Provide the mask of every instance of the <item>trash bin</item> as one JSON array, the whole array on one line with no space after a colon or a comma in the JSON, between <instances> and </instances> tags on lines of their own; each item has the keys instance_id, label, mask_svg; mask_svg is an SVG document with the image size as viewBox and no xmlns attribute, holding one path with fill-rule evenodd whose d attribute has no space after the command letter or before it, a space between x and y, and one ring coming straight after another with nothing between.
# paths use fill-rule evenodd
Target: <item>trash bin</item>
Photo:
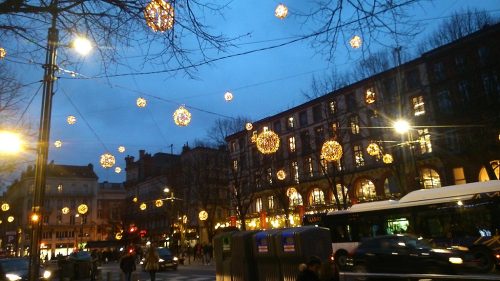
<instances>
[{"instance_id":1,"label":"trash bin","mask_svg":"<svg viewBox=\"0 0 500 281\"><path fill-rule=\"evenodd\" d=\"M232 281L252 281L257 280L257 271L256 264L254 260L253 251L252 247L253 243L252 237L259 231L243 231L234 234L231 238L232 257L231 260L231 269Z\"/></svg>"},{"instance_id":2,"label":"trash bin","mask_svg":"<svg viewBox=\"0 0 500 281\"><path fill-rule=\"evenodd\" d=\"M311 226L303 226L305 227L287 228L282 231L275 236L279 266L284 281L294 281L299 272L298 266L302 263L306 262L310 256L314 255L319 257L323 262L327 262L332 252L330 230L326 228Z\"/></svg>"},{"instance_id":3,"label":"trash bin","mask_svg":"<svg viewBox=\"0 0 500 281\"><path fill-rule=\"evenodd\" d=\"M280 281L282 280L276 248L276 241L275 236L282 231L274 228L273 230L262 231L257 233L253 236L253 252L257 267L257 280L262 281Z\"/></svg>"},{"instance_id":4,"label":"trash bin","mask_svg":"<svg viewBox=\"0 0 500 281\"><path fill-rule=\"evenodd\" d=\"M231 236L238 232L236 231L227 232L221 233L215 236L213 240L214 247L214 251L216 266L215 265L216 273L216 281L231 281L231 256L232 252L231 245Z\"/></svg>"}]
</instances>

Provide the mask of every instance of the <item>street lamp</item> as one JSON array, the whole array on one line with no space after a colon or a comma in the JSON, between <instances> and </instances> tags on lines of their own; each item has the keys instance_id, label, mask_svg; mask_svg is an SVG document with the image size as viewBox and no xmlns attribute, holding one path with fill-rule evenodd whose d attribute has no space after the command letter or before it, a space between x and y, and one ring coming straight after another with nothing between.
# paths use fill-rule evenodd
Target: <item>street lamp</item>
<instances>
[{"instance_id":1,"label":"street lamp","mask_svg":"<svg viewBox=\"0 0 500 281\"><path fill-rule=\"evenodd\" d=\"M21 151L23 143L19 134L7 131L0 131L0 154L15 154Z\"/></svg>"},{"instance_id":2,"label":"street lamp","mask_svg":"<svg viewBox=\"0 0 500 281\"><path fill-rule=\"evenodd\" d=\"M413 142L411 129L412 127L409 122L403 119L399 119L393 123L393 127L396 132L401 135L402 140L403 144L408 144L410 152L411 161L414 168L414 171L415 175L414 180L418 189L420 189L421 185L420 182L420 178L418 168L415 157L414 152ZM407 137L407 141L404 140L405 136L405 133ZM406 161L403 162L406 163Z\"/></svg>"}]
</instances>

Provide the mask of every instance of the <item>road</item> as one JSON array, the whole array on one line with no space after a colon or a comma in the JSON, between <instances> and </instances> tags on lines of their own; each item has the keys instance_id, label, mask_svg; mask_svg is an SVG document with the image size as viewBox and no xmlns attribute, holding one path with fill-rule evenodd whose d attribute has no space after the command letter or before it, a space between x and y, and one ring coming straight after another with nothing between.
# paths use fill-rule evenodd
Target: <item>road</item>
<instances>
[{"instance_id":1,"label":"road","mask_svg":"<svg viewBox=\"0 0 500 281\"><path fill-rule=\"evenodd\" d=\"M213 262L211 265L205 265L197 263L193 263L189 265L179 265L178 270L174 271L158 272L156 275L156 281L187 281L185 280L194 281L215 281L215 266ZM122 281L123 279L118 263L112 262L107 264L103 264L100 268L102 281ZM149 281L149 273L142 271L139 265L132 277L132 281Z\"/></svg>"}]
</instances>

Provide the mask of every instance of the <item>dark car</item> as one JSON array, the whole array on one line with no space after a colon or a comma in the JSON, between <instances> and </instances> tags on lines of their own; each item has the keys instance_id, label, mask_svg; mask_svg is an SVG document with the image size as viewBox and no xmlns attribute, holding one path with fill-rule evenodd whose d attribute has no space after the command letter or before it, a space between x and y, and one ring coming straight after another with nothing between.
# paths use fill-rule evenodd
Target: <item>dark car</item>
<instances>
[{"instance_id":1,"label":"dark car","mask_svg":"<svg viewBox=\"0 0 500 281\"><path fill-rule=\"evenodd\" d=\"M461 251L449 249L441 249L432 247L426 240L408 235L390 235L388 236L380 236L363 241L348 260L348 264L356 272L389 273L453 274L466 271L468 264L464 263L465 255L466 251Z\"/></svg>"},{"instance_id":2,"label":"dark car","mask_svg":"<svg viewBox=\"0 0 500 281\"><path fill-rule=\"evenodd\" d=\"M2 258L0 261L0 281L27 281L29 276L29 258ZM40 269L40 280L50 280L51 276L50 271Z\"/></svg>"},{"instance_id":3,"label":"dark car","mask_svg":"<svg viewBox=\"0 0 500 281\"><path fill-rule=\"evenodd\" d=\"M178 258L174 256L168 248L158 248L157 251L158 251L159 259L159 269L160 271L169 269L170 270L177 270L178 264ZM144 257L141 262L144 270Z\"/></svg>"}]
</instances>

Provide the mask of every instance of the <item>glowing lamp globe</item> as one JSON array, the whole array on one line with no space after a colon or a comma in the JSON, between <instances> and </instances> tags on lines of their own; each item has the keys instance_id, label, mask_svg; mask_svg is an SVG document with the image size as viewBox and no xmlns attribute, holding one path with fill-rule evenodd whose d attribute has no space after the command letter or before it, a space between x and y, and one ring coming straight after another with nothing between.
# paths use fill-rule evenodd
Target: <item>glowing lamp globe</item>
<instances>
[{"instance_id":1,"label":"glowing lamp globe","mask_svg":"<svg viewBox=\"0 0 500 281\"><path fill-rule=\"evenodd\" d=\"M263 132L261 133L257 136L256 145L259 151L264 154L268 154L275 153L279 148L280 140L277 134L270 130L269 131L267 127L264 127Z\"/></svg>"},{"instance_id":2,"label":"glowing lamp globe","mask_svg":"<svg viewBox=\"0 0 500 281\"><path fill-rule=\"evenodd\" d=\"M3 203L1 206L1 210L4 211L8 211L10 209L10 205L7 203Z\"/></svg>"},{"instance_id":3,"label":"glowing lamp globe","mask_svg":"<svg viewBox=\"0 0 500 281\"><path fill-rule=\"evenodd\" d=\"M76 52L82 55L86 55L89 54L92 49L92 45L90 41L86 38L82 37L76 37L73 42L72 45Z\"/></svg>"},{"instance_id":4,"label":"glowing lamp globe","mask_svg":"<svg viewBox=\"0 0 500 281\"><path fill-rule=\"evenodd\" d=\"M137 203L138 199L139 198L135 197L131 200L135 203Z\"/></svg>"},{"instance_id":5,"label":"glowing lamp globe","mask_svg":"<svg viewBox=\"0 0 500 281\"><path fill-rule=\"evenodd\" d=\"M362 44L362 40L359 36L355 35L357 36L351 37L353 38L349 41L350 45L353 49L357 49L361 47Z\"/></svg>"},{"instance_id":6,"label":"glowing lamp globe","mask_svg":"<svg viewBox=\"0 0 500 281\"><path fill-rule=\"evenodd\" d=\"M54 143L54 145L57 149L58 148L62 147L62 141L58 140L57 139Z\"/></svg>"},{"instance_id":7,"label":"glowing lamp globe","mask_svg":"<svg viewBox=\"0 0 500 281\"><path fill-rule=\"evenodd\" d=\"M279 170L276 175L277 175L277 179L282 181L283 180L286 178L286 174L284 170Z\"/></svg>"},{"instance_id":8,"label":"glowing lamp globe","mask_svg":"<svg viewBox=\"0 0 500 281\"><path fill-rule=\"evenodd\" d=\"M162 207L163 205L163 201L160 199L159 199L155 201L155 206L158 207Z\"/></svg>"},{"instance_id":9,"label":"glowing lamp globe","mask_svg":"<svg viewBox=\"0 0 500 281\"><path fill-rule=\"evenodd\" d=\"M72 115L71 115L67 117L67 123L70 125L72 125L76 123L76 117Z\"/></svg>"},{"instance_id":10,"label":"glowing lamp globe","mask_svg":"<svg viewBox=\"0 0 500 281\"><path fill-rule=\"evenodd\" d=\"M337 141L331 140L330 141L326 141L323 145L321 151L321 157L327 161L329 162L336 161L340 160L343 154L342 147Z\"/></svg>"},{"instance_id":11,"label":"glowing lamp globe","mask_svg":"<svg viewBox=\"0 0 500 281\"><path fill-rule=\"evenodd\" d=\"M378 145L379 144L374 143L370 143L367 147L367 151L369 155L374 156L375 156L379 155L380 151L380 149Z\"/></svg>"},{"instance_id":12,"label":"glowing lamp globe","mask_svg":"<svg viewBox=\"0 0 500 281\"><path fill-rule=\"evenodd\" d=\"M7 53L5 49L4 48L0 48L0 59L3 59L6 55Z\"/></svg>"},{"instance_id":13,"label":"glowing lamp globe","mask_svg":"<svg viewBox=\"0 0 500 281\"><path fill-rule=\"evenodd\" d=\"M8 222L10 223L14 221L14 217L13 216L9 216L7 219Z\"/></svg>"},{"instance_id":14,"label":"glowing lamp globe","mask_svg":"<svg viewBox=\"0 0 500 281\"><path fill-rule=\"evenodd\" d=\"M275 11L275 16L280 19L284 19L288 14L288 9L285 5L280 3L276 8Z\"/></svg>"},{"instance_id":15,"label":"glowing lamp globe","mask_svg":"<svg viewBox=\"0 0 500 281\"><path fill-rule=\"evenodd\" d=\"M393 162L393 158L391 154L384 154L382 159L385 164L391 164Z\"/></svg>"},{"instance_id":16,"label":"glowing lamp globe","mask_svg":"<svg viewBox=\"0 0 500 281\"><path fill-rule=\"evenodd\" d=\"M115 173L119 174L120 172L121 174L122 169L119 167L115 167Z\"/></svg>"},{"instance_id":17,"label":"glowing lamp globe","mask_svg":"<svg viewBox=\"0 0 500 281\"><path fill-rule=\"evenodd\" d=\"M119 232L115 234L115 239L117 240L121 240L123 236L121 232L120 234Z\"/></svg>"},{"instance_id":18,"label":"glowing lamp globe","mask_svg":"<svg viewBox=\"0 0 500 281\"><path fill-rule=\"evenodd\" d=\"M105 153L101 155L100 159L100 163L103 168L110 168L114 166L115 164L115 157L111 154L109 153Z\"/></svg>"},{"instance_id":19,"label":"glowing lamp globe","mask_svg":"<svg viewBox=\"0 0 500 281\"><path fill-rule=\"evenodd\" d=\"M180 106L173 114L173 118L176 125L181 126L186 126L190 123L191 119L191 114L184 106Z\"/></svg>"},{"instance_id":20,"label":"glowing lamp globe","mask_svg":"<svg viewBox=\"0 0 500 281\"><path fill-rule=\"evenodd\" d=\"M199 212L199 219L202 221L204 221L208 219L208 213L205 211L203 210Z\"/></svg>"},{"instance_id":21,"label":"glowing lamp globe","mask_svg":"<svg viewBox=\"0 0 500 281\"><path fill-rule=\"evenodd\" d=\"M126 148L123 146L119 146L118 148L118 152L122 153L125 152Z\"/></svg>"},{"instance_id":22,"label":"glowing lamp globe","mask_svg":"<svg viewBox=\"0 0 500 281\"><path fill-rule=\"evenodd\" d=\"M253 124L249 122L248 123L247 122L245 126L246 130L248 130L249 131L253 129Z\"/></svg>"},{"instance_id":23,"label":"glowing lamp globe","mask_svg":"<svg viewBox=\"0 0 500 281\"><path fill-rule=\"evenodd\" d=\"M232 93L228 91L228 93L227 91L224 95L224 98L227 102L232 101L233 97L233 94Z\"/></svg>"},{"instance_id":24,"label":"glowing lamp globe","mask_svg":"<svg viewBox=\"0 0 500 281\"><path fill-rule=\"evenodd\" d=\"M63 207L65 208L62 208L61 212L64 214L68 214L69 212L69 208L67 207Z\"/></svg>"},{"instance_id":25,"label":"glowing lamp globe","mask_svg":"<svg viewBox=\"0 0 500 281\"><path fill-rule=\"evenodd\" d=\"M144 210L142 211L146 210L147 206L145 203L142 203L140 206L140 210Z\"/></svg>"},{"instance_id":26,"label":"glowing lamp globe","mask_svg":"<svg viewBox=\"0 0 500 281\"><path fill-rule=\"evenodd\" d=\"M170 3L163 0L153 0L144 8L144 16L146 20L147 25L155 32L160 31L158 32L163 32L168 30L172 28L174 23L174 8Z\"/></svg>"},{"instance_id":27,"label":"glowing lamp globe","mask_svg":"<svg viewBox=\"0 0 500 281\"><path fill-rule=\"evenodd\" d=\"M144 108L147 104L147 100L145 98L139 97L138 99L137 97L136 104L137 106L141 108Z\"/></svg>"},{"instance_id":28,"label":"glowing lamp globe","mask_svg":"<svg viewBox=\"0 0 500 281\"><path fill-rule=\"evenodd\" d=\"M22 149L23 143L20 136L18 134L6 131L0 131L0 154L4 153L7 154L15 154L21 151Z\"/></svg>"},{"instance_id":29,"label":"glowing lamp globe","mask_svg":"<svg viewBox=\"0 0 500 281\"><path fill-rule=\"evenodd\" d=\"M88 211L88 206L85 204L80 204L77 208L78 213L82 215L86 214Z\"/></svg>"}]
</instances>

